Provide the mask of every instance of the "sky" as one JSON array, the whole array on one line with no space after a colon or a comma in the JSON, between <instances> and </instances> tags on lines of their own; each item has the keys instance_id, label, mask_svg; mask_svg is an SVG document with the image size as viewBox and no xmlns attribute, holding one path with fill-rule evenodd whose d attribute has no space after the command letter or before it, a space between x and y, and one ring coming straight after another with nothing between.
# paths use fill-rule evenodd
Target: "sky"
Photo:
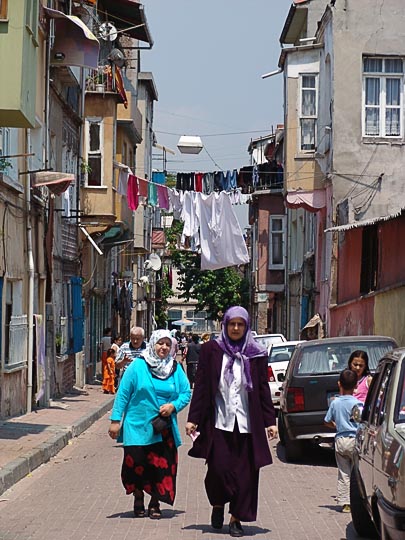
<instances>
[{"instance_id":1,"label":"sky","mask_svg":"<svg viewBox=\"0 0 405 540\"><path fill-rule=\"evenodd\" d=\"M247 150L250 140L271 133L277 124L283 123L282 95L282 74L262 80L261 75L277 69L280 52L279 38L291 4L290 0L159 0L143 0L146 16L154 44L152 49L141 51L141 71L152 71L158 92L158 101L155 105L154 128L159 144L176 151L176 156L167 155L167 171L172 172L230 170L251 164ZM177 145L180 135L195 135L201 137L204 147L199 155L185 155L178 152ZM163 170L162 151L155 149L153 167L159 170Z\"/></svg>"}]
</instances>

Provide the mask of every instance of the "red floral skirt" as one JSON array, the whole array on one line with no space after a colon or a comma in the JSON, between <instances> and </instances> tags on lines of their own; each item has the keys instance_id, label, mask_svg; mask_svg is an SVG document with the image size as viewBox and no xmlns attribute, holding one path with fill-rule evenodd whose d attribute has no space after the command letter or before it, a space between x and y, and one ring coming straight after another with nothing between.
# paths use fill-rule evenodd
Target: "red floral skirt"
<instances>
[{"instance_id":1,"label":"red floral skirt","mask_svg":"<svg viewBox=\"0 0 405 540\"><path fill-rule=\"evenodd\" d=\"M135 489L144 491L153 497L169 505L173 505L176 492L176 482L178 459L177 449L175 445L171 429L167 429L162 432L163 441L145 446L124 446L124 456L121 473L122 482L127 494L133 493Z\"/></svg>"}]
</instances>

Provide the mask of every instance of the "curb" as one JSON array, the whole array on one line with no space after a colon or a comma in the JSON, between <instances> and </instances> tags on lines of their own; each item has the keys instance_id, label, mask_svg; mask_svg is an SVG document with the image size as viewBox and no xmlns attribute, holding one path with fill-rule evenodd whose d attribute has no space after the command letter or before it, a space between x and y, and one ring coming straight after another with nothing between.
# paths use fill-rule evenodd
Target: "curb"
<instances>
[{"instance_id":1,"label":"curb","mask_svg":"<svg viewBox=\"0 0 405 540\"><path fill-rule=\"evenodd\" d=\"M47 440L18 458L10 462L0 470L0 495L1 495L19 481L41 465L47 462L65 447L71 439L77 437L91 426L95 422L107 413L111 409L114 399L113 397L111 400L105 403L100 407L83 416L73 423L71 427L64 428L60 427Z\"/></svg>"}]
</instances>

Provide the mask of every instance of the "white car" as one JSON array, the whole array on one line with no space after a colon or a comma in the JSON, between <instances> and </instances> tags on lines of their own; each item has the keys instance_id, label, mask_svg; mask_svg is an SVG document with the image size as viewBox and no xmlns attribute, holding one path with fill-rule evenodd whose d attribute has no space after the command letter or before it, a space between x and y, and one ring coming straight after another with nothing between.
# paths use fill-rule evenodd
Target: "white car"
<instances>
[{"instance_id":1,"label":"white car","mask_svg":"<svg viewBox=\"0 0 405 540\"><path fill-rule=\"evenodd\" d=\"M276 407L280 405L280 397L282 381L277 377L281 374L284 376L291 357L297 344L303 341L283 341L285 342L272 343L268 348L268 379L273 403Z\"/></svg>"},{"instance_id":2,"label":"white car","mask_svg":"<svg viewBox=\"0 0 405 540\"><path fill-rule=\"evenodd\" d=\"M257 334L253 336L255 341L256 341L268 349L273 343L285 342L287 341L284 335L280 334Z\"/></svg>"}]
</instances>

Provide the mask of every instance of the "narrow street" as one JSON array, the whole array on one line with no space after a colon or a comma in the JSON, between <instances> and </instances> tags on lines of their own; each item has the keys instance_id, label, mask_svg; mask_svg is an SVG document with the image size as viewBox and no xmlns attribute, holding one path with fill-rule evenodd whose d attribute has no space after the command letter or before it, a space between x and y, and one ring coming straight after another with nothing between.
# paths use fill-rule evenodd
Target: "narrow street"
<instances>
[{"instance_id":1,"label":"narrow street","mask_svg":"<svg viewBox=\"0 0 405 540\"><path fill-rule=\"evenodd\" d=\"M186 455L191 443L187 440L180 450L177 498L174 509L163 505L163 518L159 521L132 518L132 497L125 496L120 481L122 449L107 437L108 419L107 414L68 445L53 459L22 480L0 497L0 540L7 540L119 540L137 538L166 540L216 539L229 537L227 527L216 534L209 525L210 511L203 484L205 469L203 461L190 458ZM284 462L283 451L277 444L273 444L274 464L262 470L260 488L259 513L257 522L244 525L246 538L281 540L345 539L352 540L358 538L351 524L351 515L338 513L334 498L337 472L331 451L315 449L305 462L300 464L288 464ZM182 412L179 424L184 424L186 414Z\"/></svg>"}]
</instances>

